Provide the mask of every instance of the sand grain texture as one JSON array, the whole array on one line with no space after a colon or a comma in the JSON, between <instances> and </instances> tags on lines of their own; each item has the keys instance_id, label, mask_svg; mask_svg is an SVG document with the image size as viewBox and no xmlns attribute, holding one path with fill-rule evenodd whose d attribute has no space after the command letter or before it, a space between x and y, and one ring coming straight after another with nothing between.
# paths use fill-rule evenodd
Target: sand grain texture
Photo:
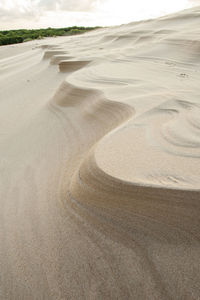
<instances>
[{"instance_id":1,"label":"sand grain texture","mask_svg":"<svg viewBox=\"0 0 200 300\"><path fill-rule=\"evenodd\" d=\"M111 28L100 29L80 36L55 38L4 47L0 48L0 240L0 300L65 300L95 299L176 300L200 300L200 97L200 7L178 13L157 19L138 22Z\"/></svg>"}]
</instances>

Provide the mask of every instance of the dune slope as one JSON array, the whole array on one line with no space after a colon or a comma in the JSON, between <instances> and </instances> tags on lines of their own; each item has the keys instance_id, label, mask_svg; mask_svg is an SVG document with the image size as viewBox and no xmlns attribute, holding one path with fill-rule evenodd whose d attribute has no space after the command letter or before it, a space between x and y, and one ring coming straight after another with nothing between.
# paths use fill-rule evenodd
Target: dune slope
<instances>
[{"instance_id":1,"label":"dune slope","mask_svg":"<svg viewBox=\"0 0 200 300\"><path fill-rule=\"evenodd\" d=\"M200 105L199 97L200 63L200 7L195 8L154 20L149 20L116 27L100 29L80 36L62 37L0 48L0 252L0 300L22 299L53 300L75 299L196 300L200 299Z\"/></svg>"}]
</instances>

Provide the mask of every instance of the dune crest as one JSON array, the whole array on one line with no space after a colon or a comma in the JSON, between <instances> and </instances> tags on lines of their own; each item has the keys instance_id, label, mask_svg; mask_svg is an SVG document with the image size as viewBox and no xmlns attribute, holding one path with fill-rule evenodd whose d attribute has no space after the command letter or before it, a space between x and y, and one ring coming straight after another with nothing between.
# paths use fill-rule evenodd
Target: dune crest
<instances>
[{"instance_id":1,"label":"dune crest","mask_svg":"<svg viewBox=\"0 0 200 300\"><path fill-rule=\"evenodd\" d=\"M199 33L200 7L156 19L137 22L115 27L99 29L79 36L52 38L0 48L0 199L1 203L0 218L0 300L22 299L53 300L76 299L200 300L200 274L199 270L200 252L200 161L200 115L199 88L200 42Z\"/></svg>"}]
</instances>

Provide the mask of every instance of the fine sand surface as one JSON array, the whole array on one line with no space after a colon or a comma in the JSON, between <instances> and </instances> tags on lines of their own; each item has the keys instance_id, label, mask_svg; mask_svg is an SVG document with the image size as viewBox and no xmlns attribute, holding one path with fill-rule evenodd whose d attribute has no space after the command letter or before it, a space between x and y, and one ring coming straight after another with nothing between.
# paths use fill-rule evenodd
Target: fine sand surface
<instances>
[{"instance_id":1,"label":"fine sand surface","mask_svg":"<svg viewBox=\"0 0 200 300\"><path fill-rule=\"evenodd\" d=\"M157 19L97 30L80 36L54 38L14 45L0 47L0 300L94 300L122 300L200 300L200 7L178 13Z\"/></svg>"}]
</instances>

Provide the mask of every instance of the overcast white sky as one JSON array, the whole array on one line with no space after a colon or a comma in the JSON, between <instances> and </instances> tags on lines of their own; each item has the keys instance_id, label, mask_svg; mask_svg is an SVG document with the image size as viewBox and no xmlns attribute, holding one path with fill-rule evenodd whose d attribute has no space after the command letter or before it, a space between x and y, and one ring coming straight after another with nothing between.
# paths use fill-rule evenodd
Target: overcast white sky
<instances>
[{"instance_id":1,"label":"overcast white sky","mask_svg":"<svg viewBox=\"0 0 200 300\"><path fill-rule=\"evenodd\" d=\"M159 16L187 8L191 7L195 5L200 5L200 0L0 0L0 30L4 29L25 28L58 27L66 27L75 25L92 26L98 25L103 26L116 25Z\"/></svg>"}]
</instances>

